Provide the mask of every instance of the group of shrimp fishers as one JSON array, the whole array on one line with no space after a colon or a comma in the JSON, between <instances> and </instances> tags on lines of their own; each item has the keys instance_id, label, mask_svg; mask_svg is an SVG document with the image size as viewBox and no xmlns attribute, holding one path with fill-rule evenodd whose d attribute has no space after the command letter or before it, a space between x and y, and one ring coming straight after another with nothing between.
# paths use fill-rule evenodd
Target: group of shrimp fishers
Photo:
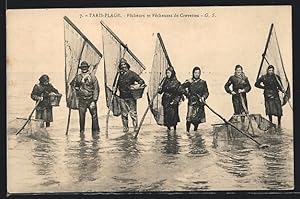
<instances>
[{"instance_id":1,"label":"group of shrimp fishers","mask_svg":"<svg viewBox=\"0 0 300 199\"><path fill-rule=\"evenodd\" d=\"M162 97L162 103L164 115L164 125L169 130L176 130L177 123L180 121L178 110L180 102L187 98L188 104L188 109L186 119L186 132L190 132L191 124L196 132L200 123L205 123L206 119L204 106L209 94L207 82L201 78L201 71L200 67L194 67L192 71L192 77L183 83L179 82L176 77L176 73L173 67L168 67L165 72L165 77L163 82L158 88L158 92ZM72 84L76 91L79 102L79 119L80 133L84 133L85 129L85 116L88 108L92 118L92 133L100 131L97 112L97 102L100 91L98 81L95 75L88 73L89 63L82 61L80 67L81 73L77 75ZM128 132L128 116L130 115L135 132L138 128L137 105L137 101L131 93L130 86L136 83L143 85L145 82L138 74L131 70L129 65L125 58L121 58L119 66L119 70L120 76L116 85L119 92L122 124L124 132ZM272 122L272 116L278 117L278 126L281 125L282 108L279 96L279 91L284 92L279 83L280 77L274 73L274 66L269 65L265 75L261 76L255 83L255 87L259 88L264 90L265 107L266 115L268 115L270 122ZM224 87L226 92L232 96L232 102L235 115L242 115L247 113L247 99L246 94L251 90L251 86L247 77L245 74L241 65L236 65L234 75L230 76ZM48 128L53 120L52 107L48 96L52 92L58 93L58 91L53 85L49 83L49 75L42 75L39 80L40 82L34 86L31 97L34 101L41 101L36 110L36 119L42 119L46 124Z\"/></svg>"}]
</instances>

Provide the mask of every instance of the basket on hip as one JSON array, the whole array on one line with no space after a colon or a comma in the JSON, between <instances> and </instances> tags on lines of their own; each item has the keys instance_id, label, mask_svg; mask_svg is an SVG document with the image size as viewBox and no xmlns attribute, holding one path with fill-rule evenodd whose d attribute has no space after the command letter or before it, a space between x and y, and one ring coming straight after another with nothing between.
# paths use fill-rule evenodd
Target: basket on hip
<instances>
[{"instance_id":1,"label":"basket on hip","mask_svg":"<svg viewBox=\"0 0 300 199\"><path fill-rule=\"evenodd\" d=\"M130 87L131 93L134 99L137 99L142 98L144 91L144 90L146 86L147 85L141 85L137 84L135 85L131 85Z\"/></svg>"},{"instance_id":2,"label":"basket on hip","mask_svg":"<svg viewBox=\"0 0 300 199\"><path fill-rule=\"evenodd\" d=\"M62 96L62 94L51 93L49 94L50 98L50 102L52 106L59 106L60 101Z\"/></svg>"}]
</instances>

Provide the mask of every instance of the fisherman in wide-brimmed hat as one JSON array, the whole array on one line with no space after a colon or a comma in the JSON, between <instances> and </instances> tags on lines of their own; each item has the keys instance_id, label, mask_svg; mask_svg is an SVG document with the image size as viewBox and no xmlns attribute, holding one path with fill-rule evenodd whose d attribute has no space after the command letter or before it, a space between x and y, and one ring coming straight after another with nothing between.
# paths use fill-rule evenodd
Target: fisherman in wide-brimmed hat
<instances>
[{"instance_id":1,"label":"fisherman in wide-brimmed hat","mask_svg":"<svg viewBox=\"0 0 300 199\"><path fill-rule=\"evenodd\" d=\"M59 94L58 90L55 88L53 86L49 81L49 76L45 74L39 78L39 83L34 85L34 87L31 94L31 98L37 102L40 100L40 102L37 107L36 110L36 119L41 119L46 123L46 127L50 127L50 122L53 122L53 118L52 107L50 100L50 93L54 93Z\"/></svg>"},{"instance_id":2,"label":"fisherman in wide-brimmed hat","mask_svg":"<svg viewBox=\"0 0 300 199\"><path fill-rule=\"evenodd\" d=\"M137 101L133 96L129 87L135 83L142 85L145 83L143 79L136 73L135 72L130 70L130 66L127 61L126 59L122 58L120 60L119 66L120 76L118 81L117 86L120 92L120 98L121 98L120 102L122 115L121 114L122 119L123 129L124 132L128 132L129 129L128 124L128 114L130 114L134 128L136 131L137 129Z\"/></svg>"},{"instance_id":3,"label":"fisherman in wide-brimmed hat","mask_svg":"<svg viewBox=\"0 0 300 199\"><path fill-rule=\"evenodd\" d=\"M86 61L82 61L79 67L81 69L81 73L77 74L75 78L71 84L75 87L77 96L78 98L79 120L80 126L80 133L84 133L85 129L85 118L87 109L89 109L92 119L92 133L97 133L100 131L97 112L97 102L99 95L100 90L99 86L98 81L95 75L90 74L88 71L90 66Z\"/></svg>"}]
</instances>

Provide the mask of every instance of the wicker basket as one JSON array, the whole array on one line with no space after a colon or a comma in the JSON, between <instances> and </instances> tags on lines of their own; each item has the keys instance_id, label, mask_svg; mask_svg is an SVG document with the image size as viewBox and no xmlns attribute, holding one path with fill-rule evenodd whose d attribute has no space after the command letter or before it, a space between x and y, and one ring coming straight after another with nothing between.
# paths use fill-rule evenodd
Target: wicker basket
<instances>
[{"instance_id":1,"label":"wicker basket","mask_svg":"<svg viewBox=\"0 0 300 199\"><path fill-rule=\"evenodd\" d=\"M62 94L49 93L51 94L49 94L50 98L50 102L52 106L59 106L60 101L62 96Z\"/></svg>"},{"instance_id":2,"label":"wicker basket","mask_svg":"<svg viewBox=\"0 0 300 199\"><path fill-rule=\"evenodd\" d=\"M143 86L139 85L131 85L130 87L131 93L134 99L137 99L142 98L144 90L146 86L147 85L141 85Z\"/></svg>"}]
</instances>

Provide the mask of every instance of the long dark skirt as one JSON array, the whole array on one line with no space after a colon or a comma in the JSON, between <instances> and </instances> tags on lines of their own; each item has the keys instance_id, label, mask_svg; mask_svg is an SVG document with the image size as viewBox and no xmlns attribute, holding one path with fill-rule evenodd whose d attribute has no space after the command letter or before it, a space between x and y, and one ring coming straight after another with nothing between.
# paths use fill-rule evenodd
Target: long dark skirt
<instances>
[{"instance_id":1,"label":"long dark skirt","mask_svg":"<svg viewBox=\"0 0 300 199\"><path fill-rule=\"evenodd\" d=\"M180 123L180 119L178 113L178 105L170 105L166 106L167 105L163 106L164 116L164 126L170 126L168 127L175 126L176 126L179 121Z\"/></svg>"},{"instance_id":2,"label":"long dark skirt","mask_svg":"<svg viewBox=\"0 0 300 199\"><path fill-rule=\"evenodd\" d=\"M36 115L35 119L41 119L45 121L43 122L53 122L52 106L47 108L46 108L42 110L36 110Z\"/></svg>"},{"instance_id":3,"label":"long dark skirt","mask_svg":"<svg viewBox=\"0 0 300 199\"><path fill-rule=\"evenodd\" d=\"M282 109L281 102L279 98L280 97L270 98L265 97L265 107L266 115L282 116Z\"/></svg>"},{"instance_id":4,"label":"long dark skirt","mask_svg":"<svg viewBox=\"0 0 300 199\"><path fill-rule=\"evenodd\" d=\"M194 125L196 125L200 123L204 123L206 122L206 118L205 114L204 105L189 105L188 108L187 116L186 120L189 122L190 122Z\"/></svg>"},{"instance_id":5,"label":"long dark skirt","mask_svg":"<svg viewBox=\"0 0 300 199\"><path fill-rule=\"evenodd\" d=\"M232 95L232 102L234 110L234 113L235 115L245 113L245 111L243 107L240 95ZM247 100L246 95L243 95L242 93L242 97L244 101L246 107L248 110Z\"/></svg>"}]
</instances>

